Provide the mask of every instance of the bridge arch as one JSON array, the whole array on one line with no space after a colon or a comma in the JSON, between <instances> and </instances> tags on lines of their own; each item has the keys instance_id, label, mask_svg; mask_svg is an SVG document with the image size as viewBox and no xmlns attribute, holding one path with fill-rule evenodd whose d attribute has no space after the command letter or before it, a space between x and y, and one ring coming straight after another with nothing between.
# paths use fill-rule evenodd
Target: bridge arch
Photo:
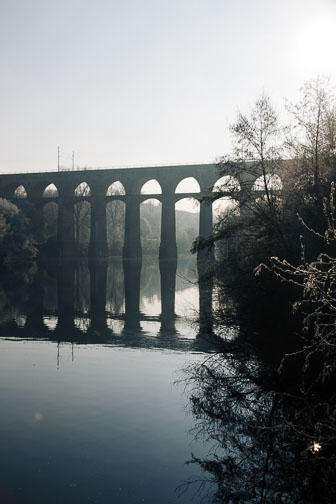
<instances>
[{"instance_id":1,"label":"bridge arch","mask_svg":"<svg viewBox=\"0 0 336 504\"><path fill-rule=\"evenodd\" d=\"M177 252L184 254L189 252L195 239L199 235L200 221L200 201L194 197L181 197L176 200L175 207L176 233Z\"/></svg>"},{"instance_id":2,"label":"bridge arch","mask_svg":"<svg viewBox=\"0 0 336 504\"><path fill-rule=\"evenodd\" d=\"M51 183L44 189L42 197L47 198L53 197L55 198L59 196L58 190L55 184L53 183Z\"/></svg>"},{"instance_id":3,"label":"bridge arch","mask_svg":"<svg viewBox=\"0 0 336 504\"><path fill-rule=\"evenodd\" d=\"M175 189L175 194L188 193L198 193L201 191L199 182L197 181L195 177L187 177L183 179L177 184L177 185Z\"/></svg>"},{"instance_id":4,"label":"bridge arch","mask_svg":"<svg viewBox=\"0 0 336 504\"><path fill-rule=\"evenodd\" d=\"M81 184L80 182L74 190L74 196L77 197L84 197L91 196L91 189L89 184L85 181L81 182Z\"/></svg>"},{"instance_id":5,"label":"bridge arch","mask_svg":"<svg viewBox=\"0 0 336 504\"><path fill-rule=\"evenodd\" d=\"M13 197L16 198L27 198L28 196L26 189L24 186L25 185L20 185L14 190Z\"/></svg>"},{"instance_id":6,"label":"bridge arch","mask_svg":"<svg viewBox=\"0 0 336 504\"><path fill-rule=\"evenodd\" d=\"M106 196L126 195L126 193L124 185L118 180L109 185L106 192Z\"/></svg>"},{"instance_id":7,"label":"bridge arch","mask_svg":"<svg viewBox=\"0 0 336 504\"><path fill-rule=\"evenodd\" d=\"M221 193L224 195L217 198L212 204L212 216L214 225L218 223L221 218L225 223L227 218L238 217L240 214L241 203L240 205L240 195L242 191L242 187L240 181L235 177L231 175L224 175L216 181L212 189L213 193Z\"/></svg>"},{"instance_id":8,"label":"bridge arch","mask_svg":"<svg viewBox=\"0 0 336 504\"><path fill-rule=\"evenodd\" d=\"M160 183L155 179L150 179L145 182L142 186L140 190L140 194L162 194L162 189Z\"/></svg>"},{"instance_id":9,"label":"bridge arch","mask_svg":"<svg viewBox=\"0 0 336 504\"><path fill-rule=\"evenodd\" d=\"M213 192L228 192L239 191L241 190L241 186L237 178L236 178L231 175L225 175L221 177L215 182L215 183L212 189Z\"/></svg>"},{"instance_id":10,"label":"bridge arch","mask_svg":"<svg viewBox=\"0 0 336 504\"><path fill-rule=\"evenodd\" d=\"M282 181L279 175L275 174L267 174L265 178L262 176L258 177L255 181L253 185L252 189L256 191L264 191L265 189L265 182L266 184L268 189L272 191L278 191L282 190L283 186Z\"/></svg>"},{"instance_id":11,"label":"bridge arch","mask_svg":"<svg viewBox=\"0 0 336 504\"><path fill-rule=\"evenodd\" d=\"M182 194L181 192L181 197L175 197L175 207L180 210L184 210L192 213L196 213L199 211L199 207L200 201L196 196L185 196L184 192L183 194Z\"/></svg>"},{"instance_id":12,"label":"bridge arch","mask_svg":"<svg viewBox=\"0 0 336 504\"><path fill-rule=\"evenodd\" d=\"M142 250L144 254L149 254L158 255L161 239L161 229L162 207L161 201L157 198L147 198L140 203L140 238Z\"/></svg>"},{"instance_id":13,"label":"bridge arch","mask_svg":"<svg viewBox=\"0 0 336 504\"><path fill-rule=\"evenodd\" d=\"M213 219L214 223L218 222L219 219L223 219L226 215L227 217L232 216L240 216L240 204L238 200L227 196L223 196L225 197L219 198L212 203L212 207Z\"/></svg>"},{"instance_id":14,"label":"bridge arch","mask_svg":"<svg viewBox=\"0 0 336 504\"><path fill-rule=\"evenodd\" d=\"M51 331L52 333L57 328L58 322L58 316L56 315L46 315L48 316L43 316L43 323L47 329Z\"/></svg>"}]
</instances>

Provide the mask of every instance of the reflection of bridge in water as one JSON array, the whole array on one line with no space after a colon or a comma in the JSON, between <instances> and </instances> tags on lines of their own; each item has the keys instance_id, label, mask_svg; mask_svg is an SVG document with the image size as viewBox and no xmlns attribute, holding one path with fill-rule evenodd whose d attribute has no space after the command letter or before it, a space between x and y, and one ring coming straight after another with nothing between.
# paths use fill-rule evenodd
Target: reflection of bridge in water
<instances>
[{"instance_id":1,"label":"reflection of bridge in water","mask_svg":"<svg viewBox=\"0 0 336 504\"><path fill-rule=\"evenodd\" d=\"M161 313L157 315L148 315L140 312L140 303L141 261L124 261L122 269L124 280L124 289L121 281L116 287L118 299L115 304L118 310L112 310L107 287L108 269L112 267L112 272L119 271L111 263L102 260L89 262L88 269L81 273L79 262L65 262L57 266L57 277L52 281L58 286L53 285L50 276L43 270L38 271L29 290L23 315L23 322L19 324L13 320L0 324L0 336L5 337L9 336L24 339L47 339L51 341L92 344L102 344L137 347L164 348L176 350L208 351L211 340L211 318L212 290L211 282L202 281L199 286L200 317L194 335L189 339L180 333L177 327L183 321L183 317L175 316L176 261L160 261L160 281ZM50 307L50 292L57 292L57 298ZM155 327L155 335L146 330L146 323ZM78 292L82 289L82 298L78 299Z\"/></svg>"},{"instance_id":2,"label":"reflection of bridge in water","mask_svg":"<svg viewBox=\"0 0 336 504\"><path fill-rule=\"evenodd\" d=\"M162 203L161 222L160 259L177 258L176 236L175 203L184 198L194 198L200 202L199 236L206 237L212 233L212 208L203 198L210 194L219 178L218 170L215 164L203 164L201 165L173 166L100 170L83 170L63 172L0 174L0 196L12 200L19 196L18 189L22 189L21 195L34 205L42 219L44 205L52 202L58 204L57 235L57 241L62 257L70 257L76 255L74 223L74 204L84 200L90 204L90 243L89 252L92 257L106 257L107 251L106 206L110 201L119 200L125 204L125 228L123 252L123 258L140 258L142 254L140 234L140 203L153 198ZM240 190L239 200L243 201L243 193L254 185L258 175L253 176L249 173L243 173L236 181ZM198 184L199 192L176 193L176 188L182 181L191 178ZM155 180L159 185L161 193L142 194L141 189L147 182ZM109 194L109 189L116 181L122 185L124 194ZM76 191L84 182L90 190L86 195L79 196ZM45 190L52 184L57 192L49 198ZM229 168L226 176L230 176Z\"/></svg>"}]
</instances>

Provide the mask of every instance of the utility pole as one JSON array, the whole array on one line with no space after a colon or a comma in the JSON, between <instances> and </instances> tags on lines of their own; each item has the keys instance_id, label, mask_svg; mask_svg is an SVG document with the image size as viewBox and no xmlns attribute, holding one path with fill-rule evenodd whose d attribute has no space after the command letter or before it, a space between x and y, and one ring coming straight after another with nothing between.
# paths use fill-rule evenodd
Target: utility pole
<instances>
[{"instance_id":1,"label":"utility pole","mask_svg":"<svg viewBox=\"0 0 336 504\"><path fill-rule=\"evenodd\" d=\"M72 151L72 171L74 171L74 151Z\"/></svg>"},{"instance_id":2,"label":"utility pole","mask_svg":"<svg viewBox=\"0 0 336 504\"><path fill-rule=\"evenodd\" d=\"M59 173L60 169L60 163L59 165L60 161L60 149L58 145L58 157L57 168Z\"/></svg>"}]
</instances>

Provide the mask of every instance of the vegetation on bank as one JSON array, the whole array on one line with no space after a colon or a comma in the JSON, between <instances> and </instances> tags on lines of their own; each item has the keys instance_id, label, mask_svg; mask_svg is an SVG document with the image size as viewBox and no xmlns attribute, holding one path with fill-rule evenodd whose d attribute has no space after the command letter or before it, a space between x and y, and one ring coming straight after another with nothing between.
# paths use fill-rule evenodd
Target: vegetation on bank
<instances>
[{"instance_id":1,"label":"vegetation on bank","mask_svg":"<svg viewBox=\"0 0 336 504\"><path fill-rule=\"evenodd\" d=\"M27 203L20 207L5 199L0 198L0 266L8 265L13 262L19 260L29 260L35 257L37 253L36 242L34 238L33 227L32 221L29 217L30 209Z\"/></svg>"},{"instance_id":2,"label":"vegetation on bank","mask_svg":"<svg viewBox=\"0 0 336 504\"><path fill-rule=\"evenodd\" d=\"M214 270L218 307L214 312L215 326L224 339L228 323L239 327L238 338L226 342L223 353L207 360L203 365L189 368L192 410L198 420L198 432L212 440L215 449L205 458L192 457L211 476L210 481L216 485L214 502L241 503L333 503L336 497L335 473L336 467L336 301L336 243L334 187L336 176L336 117L335 98L330 90L328 80L319 78L303 86L301 100L296 104L286 104L291 123L282 127L268 97L261 96L250 115L239 114L233 127L234 155L223 159L220 164L225 182L215 198L229 195L240 202L241 215L238 219L231 209L223 213L211 237L195 243L195 249L226 242L226 255L218 254ZM250 175L259 179L252 183Z\"/></svg>"}]
</instances>

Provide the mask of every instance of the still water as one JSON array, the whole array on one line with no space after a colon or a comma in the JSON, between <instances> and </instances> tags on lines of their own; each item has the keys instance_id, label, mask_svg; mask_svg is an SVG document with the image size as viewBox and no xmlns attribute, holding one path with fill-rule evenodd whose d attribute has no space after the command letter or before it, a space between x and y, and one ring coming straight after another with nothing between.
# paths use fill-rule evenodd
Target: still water
<instances>
[{"instance_id":1,"label":"still water","mask_svg":"<svg viewBox=\"0 0 336 504\"><path fill-rule=\"evenodd\" d=\"M147 503L201 502L203 496L196 493L197 485L181 488L184 482L205 478L197 466L187 464L192 452L203 457L209 448L203 439L195 440L192 433L193 417L188 412L183 383L175 383L183 377L183 369L189 364L202 361L206 354L215 350L202 334L198 325L192 322L201 305L204 309L211 300L204 290L200 298L195 261L188 259L173 265L160 266L157 261L146 259L141 264L133 263L124 265L120 262L64 264L44 269L35 267L25 276L18 289L12 285L1 292L0 341L0 437L1 445L0 468L0 486L1 502L22 504Z\"/></svg>"}]
</instances>

